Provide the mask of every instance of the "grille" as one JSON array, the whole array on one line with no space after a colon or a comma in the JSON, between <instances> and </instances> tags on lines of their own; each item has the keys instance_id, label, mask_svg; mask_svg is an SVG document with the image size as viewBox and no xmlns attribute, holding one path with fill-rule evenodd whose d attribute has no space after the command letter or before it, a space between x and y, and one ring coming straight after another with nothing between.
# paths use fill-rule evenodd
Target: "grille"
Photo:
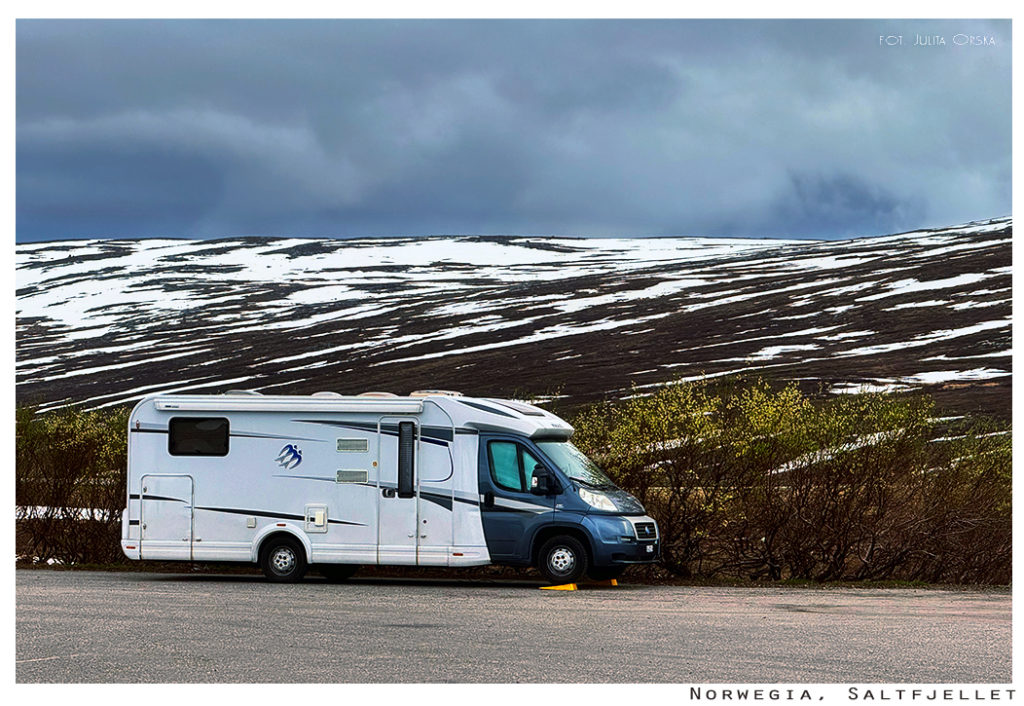
<instances>
[{"instance_id":1,"label":"grille","mask_svg":"<svg viewBox=\"0 0 1024 706\"><path fill-rule=\"evenodd\" d=\"M657 535L655 523L650 522L635 523L635 528L637 539L642 540L650 540L655 539Z\"/></svg>"}]
</instances>

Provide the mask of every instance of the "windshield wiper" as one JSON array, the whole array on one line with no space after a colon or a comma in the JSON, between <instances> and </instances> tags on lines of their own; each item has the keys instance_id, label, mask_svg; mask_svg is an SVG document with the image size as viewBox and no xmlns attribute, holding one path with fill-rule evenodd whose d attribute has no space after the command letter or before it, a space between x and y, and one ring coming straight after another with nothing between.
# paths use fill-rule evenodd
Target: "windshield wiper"
<instances>
[{"instance_id":1,"label":"windshield wiper","mask_svg":"<svg viewBox=\"0 0 1024 706\"><path fill-rule=\"evenodd\" d=\"M570 476L570 480L576 481L593 488L600 490L609 490L618 488L614 484L602 483L595 483L576 476Z\"/></svg>"}]
</instances>

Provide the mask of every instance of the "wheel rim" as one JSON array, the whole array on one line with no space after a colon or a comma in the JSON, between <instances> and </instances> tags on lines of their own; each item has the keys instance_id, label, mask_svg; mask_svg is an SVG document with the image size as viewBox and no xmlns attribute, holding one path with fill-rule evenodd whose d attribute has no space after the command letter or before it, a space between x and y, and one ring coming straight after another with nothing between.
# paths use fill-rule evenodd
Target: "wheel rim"
<instances>
[{"instance_id":1,"label":"wheel rim","mask_svg":"<svg viewBox=\"0 0 1024 706\"><path fill-rule=\"evenodd\" d=\"M284 546L275 548L271 555L271 565L276 574L285 575L291 572L295 567L297 560L295 553L290 547Z\"/></svg>"},{"instance_id":2,"label":"wheel rim","mask_svg":"<svg viewBox=\"0 0 1024 706\"><path fill-rule=\"evenodd\" d=\"M567 547L561 546L554 549L549 556L548 565L556 574L567 574L571 572L576 563L575 554Z\"/></svg>"}]
</instances>

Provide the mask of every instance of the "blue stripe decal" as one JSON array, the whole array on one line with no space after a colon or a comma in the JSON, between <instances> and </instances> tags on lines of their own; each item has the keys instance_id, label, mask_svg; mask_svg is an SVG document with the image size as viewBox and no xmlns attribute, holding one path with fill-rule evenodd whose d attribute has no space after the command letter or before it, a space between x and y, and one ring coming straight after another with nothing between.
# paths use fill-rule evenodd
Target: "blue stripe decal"
<instances>
[{"instance_id":1,"label":"blue stripe decal","mask_svg":"<svg viewBox=\"0 0 1024 706\"><path fill-rule=\"evenodd\" d=\"M194 509L199 510L266 517L276 519L288 519L305 522L306 518L302 515L289 514L285 513L273 513L265 511L257 511L244 509L209 507L197 507ZM336 524L358 526L367 526L362 523L333 519L328 519L328 524Z\"/></svg>"},{"instance_id":2,"label":"blue stripe decal","mask_svg":"<svg viewBox=\"0 0 1024 706\"><path fill-rule=\"evenodd\" d=\"M443 446L447 446L452 440L452 429L442 427L420 427L420 437L423 442ZM346 422L327 420L296 419L295 422L327 425L377 434L378 428L376 424L355 422ZM379 428L381 433L391 436L398 436L398 430L397 425L383 425Z\"/></svg>"},{"instance_id":3,"label":"blue stripe decal","mask_svg":"<svg viewBox=\"0 0 1024 706\"><path fill-rule=\"evenodd\" d=\"M271 477L282 478L292 478L309 480L322 481L336 483L337 481L336 477L320 477L296 475L275 474Z\"/></svg>"},{"instance_id":4,"label":"blue stripe decal","mask_svg":"<svg viewBox=\"0 0 1024 706\"><path fill-rule=\"evenodd\" d=\"M520 419L517 415L507 413L499 409L493 408L486 405L459 399L455 399L456 402L493 414L507 417L515 419Z\"/></svg>"}]
</instances>

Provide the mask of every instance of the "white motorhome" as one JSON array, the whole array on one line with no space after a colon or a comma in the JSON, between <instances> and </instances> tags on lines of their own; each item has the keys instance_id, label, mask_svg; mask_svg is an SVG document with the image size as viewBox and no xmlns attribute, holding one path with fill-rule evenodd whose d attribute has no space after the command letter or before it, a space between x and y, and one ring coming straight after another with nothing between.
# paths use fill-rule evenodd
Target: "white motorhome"
<instances>
[{"instance_id":1,"label":"white motorhome","mask_svg":"<svg viewBox=\"0 0 1024 706\"><path fill-rule=\"evenodd\" d=\"M242 391L220 395L153 395L140 401L129 418L127 500L122 519L122 548L128 559L257 562L271 581L297 581L311 565L332 580L347 578L361 565L460 567L494 563L537 567L551 582L570 583L585 575L598 579L616 578L628 564L654 562L659 554L658 526L634 497L618 488L570 442L572 426L537 406L510 400L466 397L442 391L422 391L403 398L379 392L348 397L325 392L307 396L274 396Z\"/></svg>"}]
</instances>

